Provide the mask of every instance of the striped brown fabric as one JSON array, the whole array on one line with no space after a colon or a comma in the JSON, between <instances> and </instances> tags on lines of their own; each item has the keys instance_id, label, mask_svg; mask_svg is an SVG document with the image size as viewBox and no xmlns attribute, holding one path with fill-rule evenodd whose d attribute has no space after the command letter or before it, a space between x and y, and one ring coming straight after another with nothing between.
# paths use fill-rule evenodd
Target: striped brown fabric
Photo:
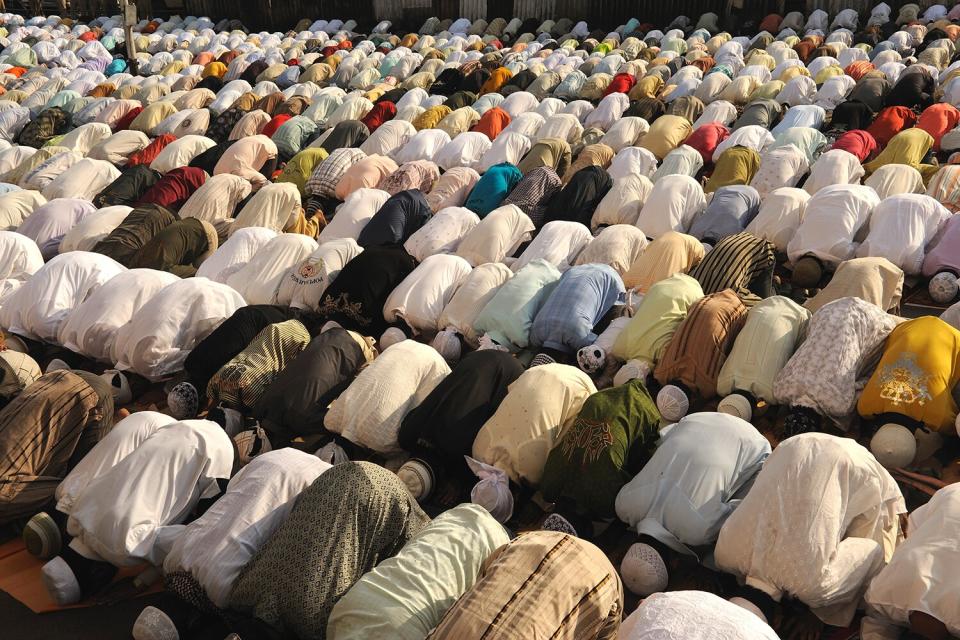
<instances>
[{"instance_id":1,"label":"striped brown fabric","mask_svg":"<svg viewBox=\"0 0 960 640\"><path fill-rule=\"evenodd\" d=\"M97 425L102 417L99 413L100 399L95 389L76 373L66 370L59 370L40 377L0 412L0 525L33 514L53 498L56 487L69 470L71 461L86 429Z\"/></svg>"},{"instance_id":2,"label":"striped brown fabric","mask_svg":"<svg viewBox=\"0 0 960 640\"><path fill-rule=\"evenodd\" d=\"M772 243L746 232L724 237L688 274L699 281L705 294L717 293L726 289L732 289L742 298L764 298L772 295L772 280L775 263L775 248Z\"/></svg>"},{"instance_id":3,"label":"striped brown fabric","mask_svg":"<svg viewBox=\"0 0 960 640\"><path fill-rule=\"evenodd\" d=\"M681 382L689 389L705 399L714 397L720 371L736 337L746 321L748 309L733 290L727 289L720 292L705 296L690 307L687 315L672 338L654 372L656 379L662 384Z\"/></svg>"},{"instance_id":4,"label":"striped brown fabric","mask_svg":"<svg viewBox=\"0 0 960 640\"><path fill-rule=\"evenodd\" d=\"M585 540L554 531L539 531L524 534L497 550L487 561L478 582L449 609L429 640L515 640L519 638L538 638L558 640L614 640L619 629L623 604L623 588L618 574L602 551Z\"/></svg>"}]
</instances>

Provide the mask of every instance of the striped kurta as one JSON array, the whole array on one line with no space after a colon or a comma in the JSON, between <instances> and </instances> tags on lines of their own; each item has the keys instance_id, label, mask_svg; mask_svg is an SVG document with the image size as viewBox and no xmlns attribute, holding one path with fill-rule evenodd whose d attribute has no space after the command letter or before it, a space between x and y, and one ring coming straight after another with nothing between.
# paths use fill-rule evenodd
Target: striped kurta
<instances>
[{"instance_id":1,"label":"striped kurta","mask_svg":"<svg viewBox=\"0 0 960 640\"><path fill-rule=\"evenodd\" d=\"M0 412L0 525L33 514L54 497L55 490L74 462L80 459L81 448L87 452L99 438L101 429L95 427L103 422L99 410L101 404L97 391L80 376L68 370L60 370L41 376ZM92 427L90 434L84 432Z\"/></svg>"},{"instance_id":2,"label":"striped kurta","mask_svg":"<svg viewBox=\"0 0 960 640\"><path fill-rule=\"evenodd\" d=\"M661 384L680 382L704 398L710 398L716 395L717 380L725 360L746 320L747 308L732 290L727 290L704 297L691 306L686 317L673 336L663 356L657 364L654 375Z\"/></svg>"},{"instance_id":3,"label":"striped kurta","mask_svg":"<svg viewBox=\"0 0 960 640\"><path fill-rule=\"evenodd\" d=\"M258 334L245 349L220 368L207 384L207 394L211 402L239 410L252 409L265 393L274 379L310 343L310 335L305 326L298 320L290 320L269 325Z\"/></svg>"},{"instance_id":4,"label":"striped kurta","mask_svg":"<svg viewBox=\"0 0 960 640\"><path fill-rule=\"evenodd\" d=\"M480 578L449 610L428 640L513 640L519 638L550 638L554 640L612 640L617 637L623 606L623 588L618 574L602 551L590 543L569 535L547 530L523 534L498 550L487 559Z\"/></svg>"},{"instance_id":5,"label":"striped kurta","mask_svg":"<svg viewBox=\"0 0 960 640\"><path fill-rule=\"evenodd\" d=\"M722 239L703 259L700 263L691 269L690 274L701 284L704 294L716 293L728 289L733 289L741 298L748 299L765 298L772 294L772 279L775 262L775 248L773 244L745 231Z\"/></svg>"}]
</instances>

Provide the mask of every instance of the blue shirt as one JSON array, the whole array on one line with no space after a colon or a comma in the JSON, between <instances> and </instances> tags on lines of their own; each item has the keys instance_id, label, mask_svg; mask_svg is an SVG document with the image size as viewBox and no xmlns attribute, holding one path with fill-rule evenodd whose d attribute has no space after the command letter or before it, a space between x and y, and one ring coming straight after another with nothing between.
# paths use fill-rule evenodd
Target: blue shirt
<instances>
[{"instance_id":1,"label":"blue shirt","mask_svg":"<svg viewBox=\"0 0 960 640\"><path fill-rule=\"evenodd\" d=\"M621 278L615 270L604 264L586 264L571 268L563 274L550 296L535 317L530 335L530 345L568 352L573 352L596 341L597 336L592 329L626 291Z\"/></svg>"}]
</instances>

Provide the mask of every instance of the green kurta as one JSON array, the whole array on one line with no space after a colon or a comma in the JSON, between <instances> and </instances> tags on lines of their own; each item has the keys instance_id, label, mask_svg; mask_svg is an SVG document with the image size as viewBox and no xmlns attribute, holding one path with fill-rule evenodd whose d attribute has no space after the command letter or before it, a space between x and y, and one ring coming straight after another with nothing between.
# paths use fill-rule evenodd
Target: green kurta
<instances>
[{"instance_id":1,"label":"green kurta","mask_svg":"<svg viewBox=\"0 0 960 640\"><path fill-rule=\"evenodd\" d=\"M655 403L640 378L624 384L599 391L588 398L571 428L560 440L548 456L540 486L543 496L550 502L571 501L578 514L595 519L607 519L615 516L614 505L619 490L634 477L651 455L657 439L660 416Z\"/></svg>"}]
</instances>

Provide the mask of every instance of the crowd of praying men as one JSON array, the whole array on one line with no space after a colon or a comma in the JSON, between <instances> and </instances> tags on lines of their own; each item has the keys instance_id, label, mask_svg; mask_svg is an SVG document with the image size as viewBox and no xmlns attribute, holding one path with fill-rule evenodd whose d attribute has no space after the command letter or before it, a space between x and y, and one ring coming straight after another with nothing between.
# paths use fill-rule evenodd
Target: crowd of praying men
<instances>
[{"instance_id":1,"label":"crowd of praying men","mask_svg":"<svg viewBox=\"0 0 960 640\"><path fill-rule=\"evenodd\" d=\"M196 17L143 20L132 29L137 59L129 60L120 16L89 20L0 14L0 529L45 562L37 576L57 606L85 603L111 587L121 568L142 568L141 585L158 580L185 605L173 611L146 606L132 629L133 638L350 639L786 640L960 637L960 614L949 568L960 561L954 526L960 523L960 222L960 7L928 3L741 19L679 16L662 30L637 18L609 31L571 20L430 18L418 29L306 18L287 33L249 32L240 22Z\"/></svg>"}]
</instances>

